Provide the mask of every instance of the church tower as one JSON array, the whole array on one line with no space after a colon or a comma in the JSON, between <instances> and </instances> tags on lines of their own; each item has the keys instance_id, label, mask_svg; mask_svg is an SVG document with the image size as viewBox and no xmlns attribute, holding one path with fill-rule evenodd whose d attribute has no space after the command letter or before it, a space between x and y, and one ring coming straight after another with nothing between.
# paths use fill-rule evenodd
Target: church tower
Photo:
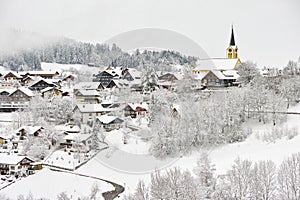
<instances>
[{"instance_id":1,"label":"church tower","mask_svg":"<svg viewBox=\"0 0 300 200\"><path fill-rule=\"evenodd\" d=\"M230 42L229 46L226 50L226 58L238 58L238 48L235 43L234 33L233 29L233 25L232 28Z\"/></svg>"}]
</instances>

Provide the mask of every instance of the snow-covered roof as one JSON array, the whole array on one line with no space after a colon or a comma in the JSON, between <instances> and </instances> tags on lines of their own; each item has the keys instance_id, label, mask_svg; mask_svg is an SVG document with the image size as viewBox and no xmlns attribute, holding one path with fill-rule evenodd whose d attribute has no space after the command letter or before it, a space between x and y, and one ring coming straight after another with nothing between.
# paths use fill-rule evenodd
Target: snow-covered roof
<instances>
[{"instance_id":1,"label":"snow-covered roof","mask_svg":"<svg viewBox=\"0 0 300 200\"><path fill-rule=\"evenodd\" d=\"M96 118L97 121L98 119L101 123L105 124L109 124L115 120L118 119L122 121L124 121L118 117L115 116L103 115Z\"/></svg>"},{"instance_id":2,"label":"snow-covered roof","mask_svg":"<svg viewBox=\"0 0 300 200\"><path fill-rule=\"evenodd\" d=\"M117 88L124 88L129 86L129 82L127 80L121 79L115 79L111 80L111 81L108 85L112 82L114 82Z\"/></svg>"},{"instance_id":3,"label":"snow-covered roof","mask_svg":"<svg viewBox=\"0 0 300 200\"><path fill-rule=\"evenodd\" d=\"M142 73L136 69L134 68L126 68L128 69L128 73L132 76L133 79L137 79L141 78Z\"/></svg>"},{"instance_id":4,"label":"snow-covered roof","mask_svg":"<svg viewBox=\"0 0 300 200\"><path fill-rule=\"evenodd\" d=\"M169 81L159 80L157 83L158 85L163 86L173 86L177 84L173 82L175 81Z\"/></svg>"},{"instance_id":5,"label":"snow-covered roof","mask_svg":"<svg viewBox=\"0 0 300 200\"><path fill-rule=\"evenodd\" d=\"M102 112L106 110L102 107L102 105L101 104L77 104L76 107L78 107L79 111L83 113L93 113Z\"/></svg>"},{"instance_id":6,"label":"snow-covered roof","mask_svg":"<svg viewBox=\"0 0 300 200\"><path fill-rule=\"evenodd\" d=\"M59 74L59 72L57 71L44 71L40 70L42 71L24 71L20 72L20 75L24 75L28 74L33 76L44 75L52 75Z\"/></svg>"},{"instance_id":7,"label":"snow-covered roof","mask_svg":"<svg viewBox=\"0 0 300 200\"><path fill-rule=\"evenodd\" d=\"M12 73L11 74L18 78L22 78L20 74L16 72L12 71L8 71L4 76L5 78L8 74Z\"/></svg>"},{"instance_id":8,"label":"snow-covered roof","mask_svg":"<svg viewBox=\"0 0 300 200\"><path fill-rule=\"evenodd\" d=\"M4 89L0 89L0 93L5 92L9 93L10 94L14 91L16 90L13 88L2 88Z\"/></svg>"},{"instance_id":9,"label":"snow-covered roof","mask_svg":"<svg viewBox=\"0 0 300 200\"><path fill-rule=\"evenodd\" d=\"M201 59L197 60L196 64L196 68L193 70L214 70L212 69L221 70L231 70L235 69L237 65L240 61L239 58L229 59L231 58L214 58L210 59Z\"/></svg>"},{"instance_id":10,"label":"snow-covered roof","mask_svg":"<svg viewBox=\"0 0 300 200\"><path fill-rule=\"evenodd\" d=\"M227 71L211 70L211 72L215 74L218 78L219 79L223 80L228 79L237 79L239 77L237 73L238 72L233 72L236 70Z\"/></svg>"},{"instance_id":11,"label":"snow-covered roof","mask_svg":"<svg viewBox=\"0 0 300 200\"><path fill-rule=\"evenodd\" d=\"M32 135L36 132L44 128L41 126L23 126L19 128L19 130L18 128L16 132L18 132L23 129L30 135Z\"/></svg>"},{"instance_id":12,"label":"snow-covered roof","mask_svg":"<svg viewBox=\"0 0 300 200\"><path fill-rule=\"evenodd\" d=\"M158 71L156 72L157 76L161 77L167 74L171 74L175 76L177 80L182 80L183 76L183 74L179 72L174 72L162 71Z\"/></svg>"},{"instance_id":13,"label":"snow-covered roof","mask_svg":"<svg viewBox=\"0 0 300 200\"><path fill-rule=\"evenodd\" d=\"M240 77L239 76L237 70L226 70L221 72L227 77L232 77L236 79Z\"/></svg>"},{"instance_id":14,"label":"snow-covered roof","mask_svg":"<svg viewBox=\"0 0 300 200\"><path fill-rule=\"evenodd\" d=\"M51 90L57 88L55 86L53 87L48 87L42 90L41 89L41 93L43 93ZM59 89L58 88L58 90L59 90Z\"/></svg>"},{"instance_id":15,"label":"snow-covered roof","mask_svg":"<svg viewBox=\"0 0 300 200\"><path fill-rule=\"evenodd\" d=\"M120 77L121 77L123 69L122 71L122 67L109 67L104 71L106 72L112 75L112 76L116 76L116 75Z\"/></svg>"},{"instance_id":16,"label":"snow-covered roof","mask_svg":"<svg viewBox=\"0 0 300 200\"><path fill-rule=\"evenodd\" d=\"M49 79L37 78L36 80L31 83L28 87L31 87L41 81L43 81L50 85L57 85L55 83L59 82L59 80L57 79Z\"/></svg>"},{"instance_id":17,"label":"snow-covered roof","mask_svg":"<svg viewBox=\"0 0 300 200\"><path fill-rule=\"evenodd\" d=\"M134 80L129 82L130 87L134 86L135 85L141 85L142 84L142 80L140 79L134 79Z\"/></svg>"},{"instance_id":18,"label":"snow-covered roof","mask_svg":"<svg viewBox=\"0 0 300 200\"><path fill-rule=\"evenodd\" d=\"M80 93L84 96L100 96L99 92L96 90L79 90L75 93L77 94Z\"/></svg>"},{"instance_id":19,"label":"snow-covered roof","mask_svg":"<svg viewBox=\"0 0 300 200\"><path fill-rule=\"evenodd\" d=\"M97 90L98 88L101 84L100 82L81 82L79 83L74 86L74 89L83 90Z\"/></svg>"},{"instance_id":20,"label":"snow-covered roof","mask_svg":"<svg viewBox=\"0 0 300 200\"><path fill-rule=\"evenodd\" d=\"M70 72L63 72L62 75L63 79L62 77L62 80L68 79L66 78L71 77L77 78L77 75Z\"/></svg>"},{"instance_id":21,"label":"snow-covered roof","mask_svg":"<svg viewBox=\"0 0 300 200\"><path fill-rule=\"evenodd\" d=\"M64 127L63 126L63 130L66 132L71 132L69 133L74 132L72 133L76 132L80 132L81 130L79 126L75 125L69 125Z\"/></svg>"},{"instance_id":22,"label":"snow-covered roof","mask_svg":"<svg viewBox=\"0 0 300 200\"><path fill-rule=\"evenodd\" d=\"M17 91L19 90L20 91L30 97L33 97L34 96L33 92L29 89L24 87L20 87L20 88L15 89L9 94L11 95Z\"/></svg>"},{"instance_id":23,"label":"snow-covered roof","mask_svg":"<svg viewBox=\"0 0 300 200\"><path fill-rule=\"evenodd\" d=\"M93 135L89 134L74 133L70 133L72 134L69 134L64 137L63 136L63 140L68 140L79 141L77 140L81 141L84 141L91 137Z\"/></svg>"},{"instance_id":24,"label":"snow-covered roof","mask_svg":"<svg viewBox=\"0 0 300 200\"><path fill-rule=\"evenodd\" d=\"M208 72L200 72L202 71L198 72L195 74L195 79L197 80L201 80L206 76Z\"/></svg>"},{"instance_id":25,"label":"snow-covered roof","mask_svg":"<svg viewBox=\"0 0 300 200\"><path fill-rule=\"evenodd\" d=\"M19 163L25 158L26 158L32 161L32 162L34 161L25 156L9 155L4 155L0 154L0 163L3 164L15 165Z\"/></svg>"}]
</instances>

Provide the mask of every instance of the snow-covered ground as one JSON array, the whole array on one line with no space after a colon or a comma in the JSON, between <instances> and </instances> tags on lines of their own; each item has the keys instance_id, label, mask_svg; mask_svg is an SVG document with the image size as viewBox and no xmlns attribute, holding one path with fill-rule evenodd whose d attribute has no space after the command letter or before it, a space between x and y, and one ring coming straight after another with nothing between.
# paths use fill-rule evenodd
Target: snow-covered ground
<instances>
[{"instance_id":1,"label":"snow-covered ground","mask_svg":"<svg viewBox=\"0 0 300 200\"><path fill-rule=\"evenodd\" d=\"M172 158L165 160L156 159L148 154L149 144L143 141L133 132L129 132L124 129L108 132L105 140L111 147L98 153L95 157L79 168L75 172L93 176L109 180L125 186L125 193L129 192L133 192L139 180L141 179L148 183L150 182L150 173L157 169L166 169L170 167L178 167L192 171L196 164L198 158L202 151L208 152L212 161L216 166L217 174L224 174L231 166L237 157L254 161L263 160L272 160L278 165L287 157L294 153L299 152L300 134L291 139L283 137L272 142L264 141L259 136L265 132L271 130L274 126L251 121L246 124L246 127L252 128L253 132L244 142L229 144L209 149L205 149L195 152L190 155L179 158ZM43 194L33 189L25 189L18 185L23 182L27 185L31 185L31 181L42 181L37 178L33 179L29 176L28 178L22 180L3 190L0 194L12 194L12 191L18 191L18 193L28 194L29 190L34 194ZM69 155L65 152L56 152L50 157L49 161L65 167L74 168L74 155ZM286 124L278 125L279 128L286 127L297 127L300 131L300 115L288 115ZM63 184L69 187L62 191L66 191L70 194L80 193L81 189L78 189L73 185L74 181L70 178L64 181ZM59 173L63 175L59 176L53 175L54 178L48 180L60 182L65 176L70 174ZM40 177L47 177L42 180L47 180L48 174L54 173L58 173L47 170L43 170L38 174L43 173ZM300 112L300 105L290 107L289 111ZM89 192L93 183L86 183L85 190ZM124 132L127 136L127 144L124 144ZM36 177L37 175L31 176Z\"/></svg>"},{"instance_id":2,"label":"snow-covered ground","mask_svg":"<svg viewBox=\"0 0 300 200\"><path fill-rule=\"evenodd\" d=\"M217 174L224 174L231 166L236 158L249 159L253 161L266 160L273 160L278 166L286 158L292 154L299 152L300 134L291 139L284 137L273 142L267 142L260 139L258 135L263 133L272 129L273 125L267 124L263 125L256 122L252 122L246 125L253 129L253 133L243 142L224 145L216 148L204 149L197 152L193 152L191 155L176 159L170 159L166 161L156 159L148 155L133 155L136 150L133 148L146 147L144 144L140 146L129 143L131 150L126 152L124 145L120 144L120 143L114 146L121 149L109 149L100 153L85 165L77 170L78 172L86 174L93 174L97 176L109 179L125 186L125 192L133 192L139 180L143 179L146 183L150 183L150 171L162 167L178 167L192 171L196 164L198 158L203 151L208 152L212 161L216 166ZM287 122L281 125L278 125L279 128L286 126L287 127L297 127L300 131L300 115L289 115L287 118ZM107 139L115 142L122 137L116 134L108 137ZM300 112L300 106L291 107L291 110ZM144 168L144 173L140 170ZM133 173L135 169L137 173Z\"/></svg>"},{"instance_id":3,"label":"snow-covered ground","mask_svg":"<svg viewBox=\"0 0 300 200\"><path fill-rule=\"evenodd\" d=\"M13 113L7 112L0 112L0 122L10 122L12 119Z\"/></svg>"},{"instance_id":4,"label":"snow-covered ground","mask_svg":"<svg viewBox=\"0 0 300 200\"><path fill-rule=\"evenodd\" d=\"M67 193L69 197L72 196L72 199L78 199L78 197L89 196L91 189L96 183L100 191L96 199L103 199L101 193L115 189L112 185L100 180L95 179L62 172L56 172L46 168L35 174L22 179L16 182L10 186L0 191L0 196L3 195L12 199L16 199L21 194L27 197L30 193L36 198L42 198L57 199L57 195L63 192Z\"/></svg>"},{"instance_id":5,"label":"snow-covered ground","mask_svg":"<svg viewBox=\"0 0 300 200\"><path fill-rule=\"evenodd\" d=\"M79 71L87 71L91 72L96 73L101 69L97 67L91 67L87 65L77 64L64 64L52 63L48 63L42 62L41 65L42 70L47 71L66 71L72 69L70 68L74 68Z\"/></svg>"},{"instance_id":6,"label":"snow-covered ground","mask_svg":"<svg viewBox=\"0 0 300 200\"><path fill-rule=\"evenodd\" d=\"M90 154L80 153L70 153L66 152L63 150L58 150L54 152L48 157L44 163L53 166L60 167L73 170L75 167L79 165L87 159L89 159Z\"/></svg>"},{"instance_id":7,"label":"snow-covered ground","mask_svg":"<svg viewBox=\"0 0 300 200\"><path fill-rule=\"evenodd\" d=\"M121 130L114 130L110 132L109 131L106 135L105 141L107 142L110 147L113 147L125 152L135 154L148 154L149 152L148 153L150 143L143 141L137 136L135 136L133 132L129 132L123 129L119 129ZM124 144L124 136L126 139L126 144Z\"/></svg>"}]
</instances>

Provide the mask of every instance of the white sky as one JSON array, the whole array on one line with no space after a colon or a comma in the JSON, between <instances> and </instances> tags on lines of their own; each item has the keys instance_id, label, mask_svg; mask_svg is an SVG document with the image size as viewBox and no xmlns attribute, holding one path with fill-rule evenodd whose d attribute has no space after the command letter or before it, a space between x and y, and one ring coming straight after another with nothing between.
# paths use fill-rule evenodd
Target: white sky
<instances>
[{"instance_id":1,"label":"white sky","mask_svg":"<svg viewBox=\"0 0 300 200\"><path fill-rule=\"evenodd\" d=\"M236 43L239 47L241 60L252 60L257 62L259 66L285 66L290 59L297 60L300 55L300 0L205 0L97 0L0 0L0 26L16 28L21 30L59 36L64 36L84 41L97 42L103 42L115 35L128 31L141 28L159 28L172 30L185 35L196 42L212 57L225 57L225 49L229 42L231 24L234 23Z\"/></svg>"}]
</instances>

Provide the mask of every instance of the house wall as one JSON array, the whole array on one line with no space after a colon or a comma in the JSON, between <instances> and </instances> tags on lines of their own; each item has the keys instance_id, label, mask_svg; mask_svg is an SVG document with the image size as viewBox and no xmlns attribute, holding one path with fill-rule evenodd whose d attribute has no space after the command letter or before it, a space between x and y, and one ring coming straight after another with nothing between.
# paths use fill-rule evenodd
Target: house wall
<instances>
[{"instance_id":1,"label":"house wall","mask_svg":"<svg viewBox=\"0 0 300 200\"><path fill-rule=\"evenodd\" d=\"M43 97L46 99L49 99L53 97L54 96L62 96L62 93L60 91L56 90L50 90L48 91L43 93Z\"/></svg>"},{"instance_id":2,"label":"house wall","mask_svg":"<svg viewBox=\"0 0 300 200\"><path fill-rule=\"evenodd\" d=\"M92 121L93 122L94 121L96 117L101 115L101 113L82 113L82 121L81 119L82 123L87 124L88 121Z\"/></svg>"},{"instance_id":3,"label":"house wall","mask_svg":"<svg viewBox=\"0 0 300 200\"><path fill-rule=\"evenodd\" d=\"M31 98L32 97L29 97L25 94L22 92L18 90L11 95L10 96L9 100L10 102L15 104L29 102Z\"/></svg>"},{"instance_id":4,"label":"house wall","mask_svg":"<svg viewBox=\"0 0 300 200\"><path fill-rule=\"evenodd\" d=\"M125 112L124 114L126 118L127 117L129 116L133 118L136 118L136 112L128 105L124 108Z\"/></svg>"}]
</instances>

